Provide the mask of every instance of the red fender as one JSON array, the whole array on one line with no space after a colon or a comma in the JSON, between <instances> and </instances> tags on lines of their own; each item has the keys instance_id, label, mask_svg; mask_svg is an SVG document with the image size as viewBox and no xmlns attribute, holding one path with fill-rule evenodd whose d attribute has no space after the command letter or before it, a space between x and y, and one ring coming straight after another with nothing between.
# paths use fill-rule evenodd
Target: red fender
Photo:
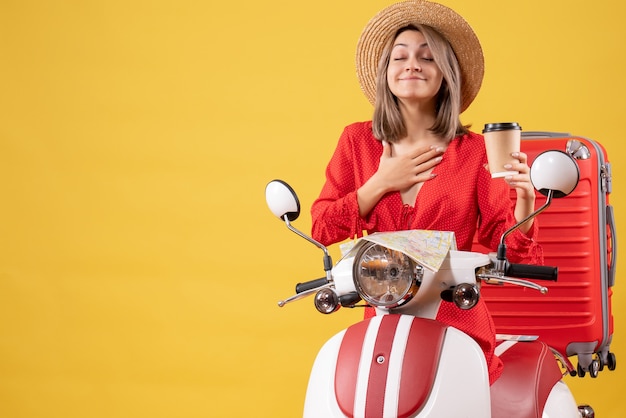
<instances>
[{"instance_id":1,"label":"red fender","mask_svg":"<svg viewBox=\"0 0 626 418\"><path fill-rule=\"evenodd\" d=\"M430 393L436 373L447 326L432 320L413 317L411 323L402 364L397 416L402 418L413 416L422 408ZM362 348L371 319L367 319L348 328L343 338L338 356L335 379L335 394L339 407L347 417L354 417L354 412L359 364L361 360ZM367 359L371 364L365 403L366 416L382 416L387 384L389 361L394 340L401 315L391 314L382 316L382 321L375 337L374 351L371 359Z\"/></svg>"}]
</instances>

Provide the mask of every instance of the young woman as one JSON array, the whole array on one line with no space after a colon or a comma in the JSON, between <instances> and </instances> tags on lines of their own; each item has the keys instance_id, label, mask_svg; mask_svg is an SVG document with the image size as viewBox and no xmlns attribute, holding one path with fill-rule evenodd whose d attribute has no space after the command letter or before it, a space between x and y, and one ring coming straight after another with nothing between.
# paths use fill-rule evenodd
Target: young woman
<instances>
[{"instance_id":1,"label":"young woman","mask_svg":"<svg viewBox=\"0 0 626 418\"><path fill-rule=\"evenodd\" d=\"M503 179L492 179L487 167L484 139L461 124L460 115L474 99L482 82L484 64L480 43L471 28L463 18L447 7L429 1L408 1L387 7L372 19L363 31L357 47L357 73L362 89L374 106L373 121L353 123L345 128L326 170L326 181L319 197L312 206L312 237L326 245L361 236L365 233L413 229L454 231L459 250L470 250L475 234L482 245L495 250L504 231L533 212L535 200L525 153L514 154L520 162L506 168L520 173ZM485 352L492 382L501 374L501 362L494 356L495 334L493 322L483 301L470 311L461 311L453 303L443 302L437 318L475 337ZM507 238L508 255L512 262L542 263L542 249L533 239L537 231L536 222L529 221ZM509 190L512 186L517 192L516 204L511 201Z\"/></svg>"}]
</instances>

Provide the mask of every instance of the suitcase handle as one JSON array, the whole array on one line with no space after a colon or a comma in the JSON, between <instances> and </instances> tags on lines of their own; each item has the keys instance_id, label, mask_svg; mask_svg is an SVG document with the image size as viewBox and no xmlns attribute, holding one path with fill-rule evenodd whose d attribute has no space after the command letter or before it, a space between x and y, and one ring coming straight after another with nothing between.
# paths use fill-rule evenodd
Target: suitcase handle
<instances>
[{"instance_id":1,"label":"suitcase handle","mask_svg":"<svg viewBox=\"0 0 626 418\"><path fill-rule=\"evenodd\" d=\"M531 138L558 138L571 137L571 133L565 133L545 131L522 131L521 137L526 139Z\"/></svg>"},{"instance_id":2,"label":"suitcase handle","mask_svg":"<svg viewBox=\"0 0 626 418\"><path fill-rule=\"evenodd\" d=\"M610 230L611 238L611 249L609 270L608 279L609 280L608 284L609 288L613 286L615 282L616 260L617 249L616 230L614 218L614 211L612 205L607 205L606 210L606 214L607 224Z\"/></svg>"}]
</instances>

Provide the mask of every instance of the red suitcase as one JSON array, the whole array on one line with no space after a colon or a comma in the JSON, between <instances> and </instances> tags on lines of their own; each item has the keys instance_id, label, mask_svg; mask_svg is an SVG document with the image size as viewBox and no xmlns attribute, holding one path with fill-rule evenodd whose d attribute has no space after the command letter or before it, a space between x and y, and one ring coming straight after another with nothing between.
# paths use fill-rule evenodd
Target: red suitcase
<instances>
[{"instance_id":1,"label":"red suitcase","mask_svg":"<svg viewBox=\"0 0 626 418\"><path fill-rule=\"evenodd\" d=\"M609 350L613 333L613 321L611 301L615 275L616 237L613 210L608 201L611 190L611 172L605 149L598 143L589 139L566 134L539 132L524 132L522 140L521 150L529 155L529 166L537 155L544 151L553 149L566 151L576 159L580 170L580 183L569 196L553 200L551 206L536 219L539 223L539 240L544 250L545 265L558 267L558 282L541 282L550 290L544 295L534 290L508 285L499 286L483 285L481 292L493 316L498 334L534 335L568 357L578 356L577 374L582 377L588 372L594 378L605 366L611 370L615 369L615 355ZM537 192L536 208L545 203L545 197ZM475 243L475 250L486 250Z\"/></svg>"}]
</instances>

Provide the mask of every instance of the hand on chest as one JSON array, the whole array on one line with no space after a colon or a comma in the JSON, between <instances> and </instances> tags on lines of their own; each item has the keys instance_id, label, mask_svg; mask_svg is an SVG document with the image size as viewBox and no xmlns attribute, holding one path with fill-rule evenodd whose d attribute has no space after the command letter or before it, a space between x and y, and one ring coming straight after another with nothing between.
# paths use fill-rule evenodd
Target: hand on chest
<instances>
[{"instance_id":1,"label":"hand on chest","mask_svg":"<svg viewBox=\"0 0 626 418\"><path fill-rule=\"evenodd\" d=\"M392 145L392 158L395 162L398 172L397 174L405 178L404 187L399 188L398 193L399 191L403 204L415 206L417 196L425 183L434 179L443 160L443 155L446 149L446 145L434 144L419 144L402 141Z\"/></svg>"}]
</instances>

